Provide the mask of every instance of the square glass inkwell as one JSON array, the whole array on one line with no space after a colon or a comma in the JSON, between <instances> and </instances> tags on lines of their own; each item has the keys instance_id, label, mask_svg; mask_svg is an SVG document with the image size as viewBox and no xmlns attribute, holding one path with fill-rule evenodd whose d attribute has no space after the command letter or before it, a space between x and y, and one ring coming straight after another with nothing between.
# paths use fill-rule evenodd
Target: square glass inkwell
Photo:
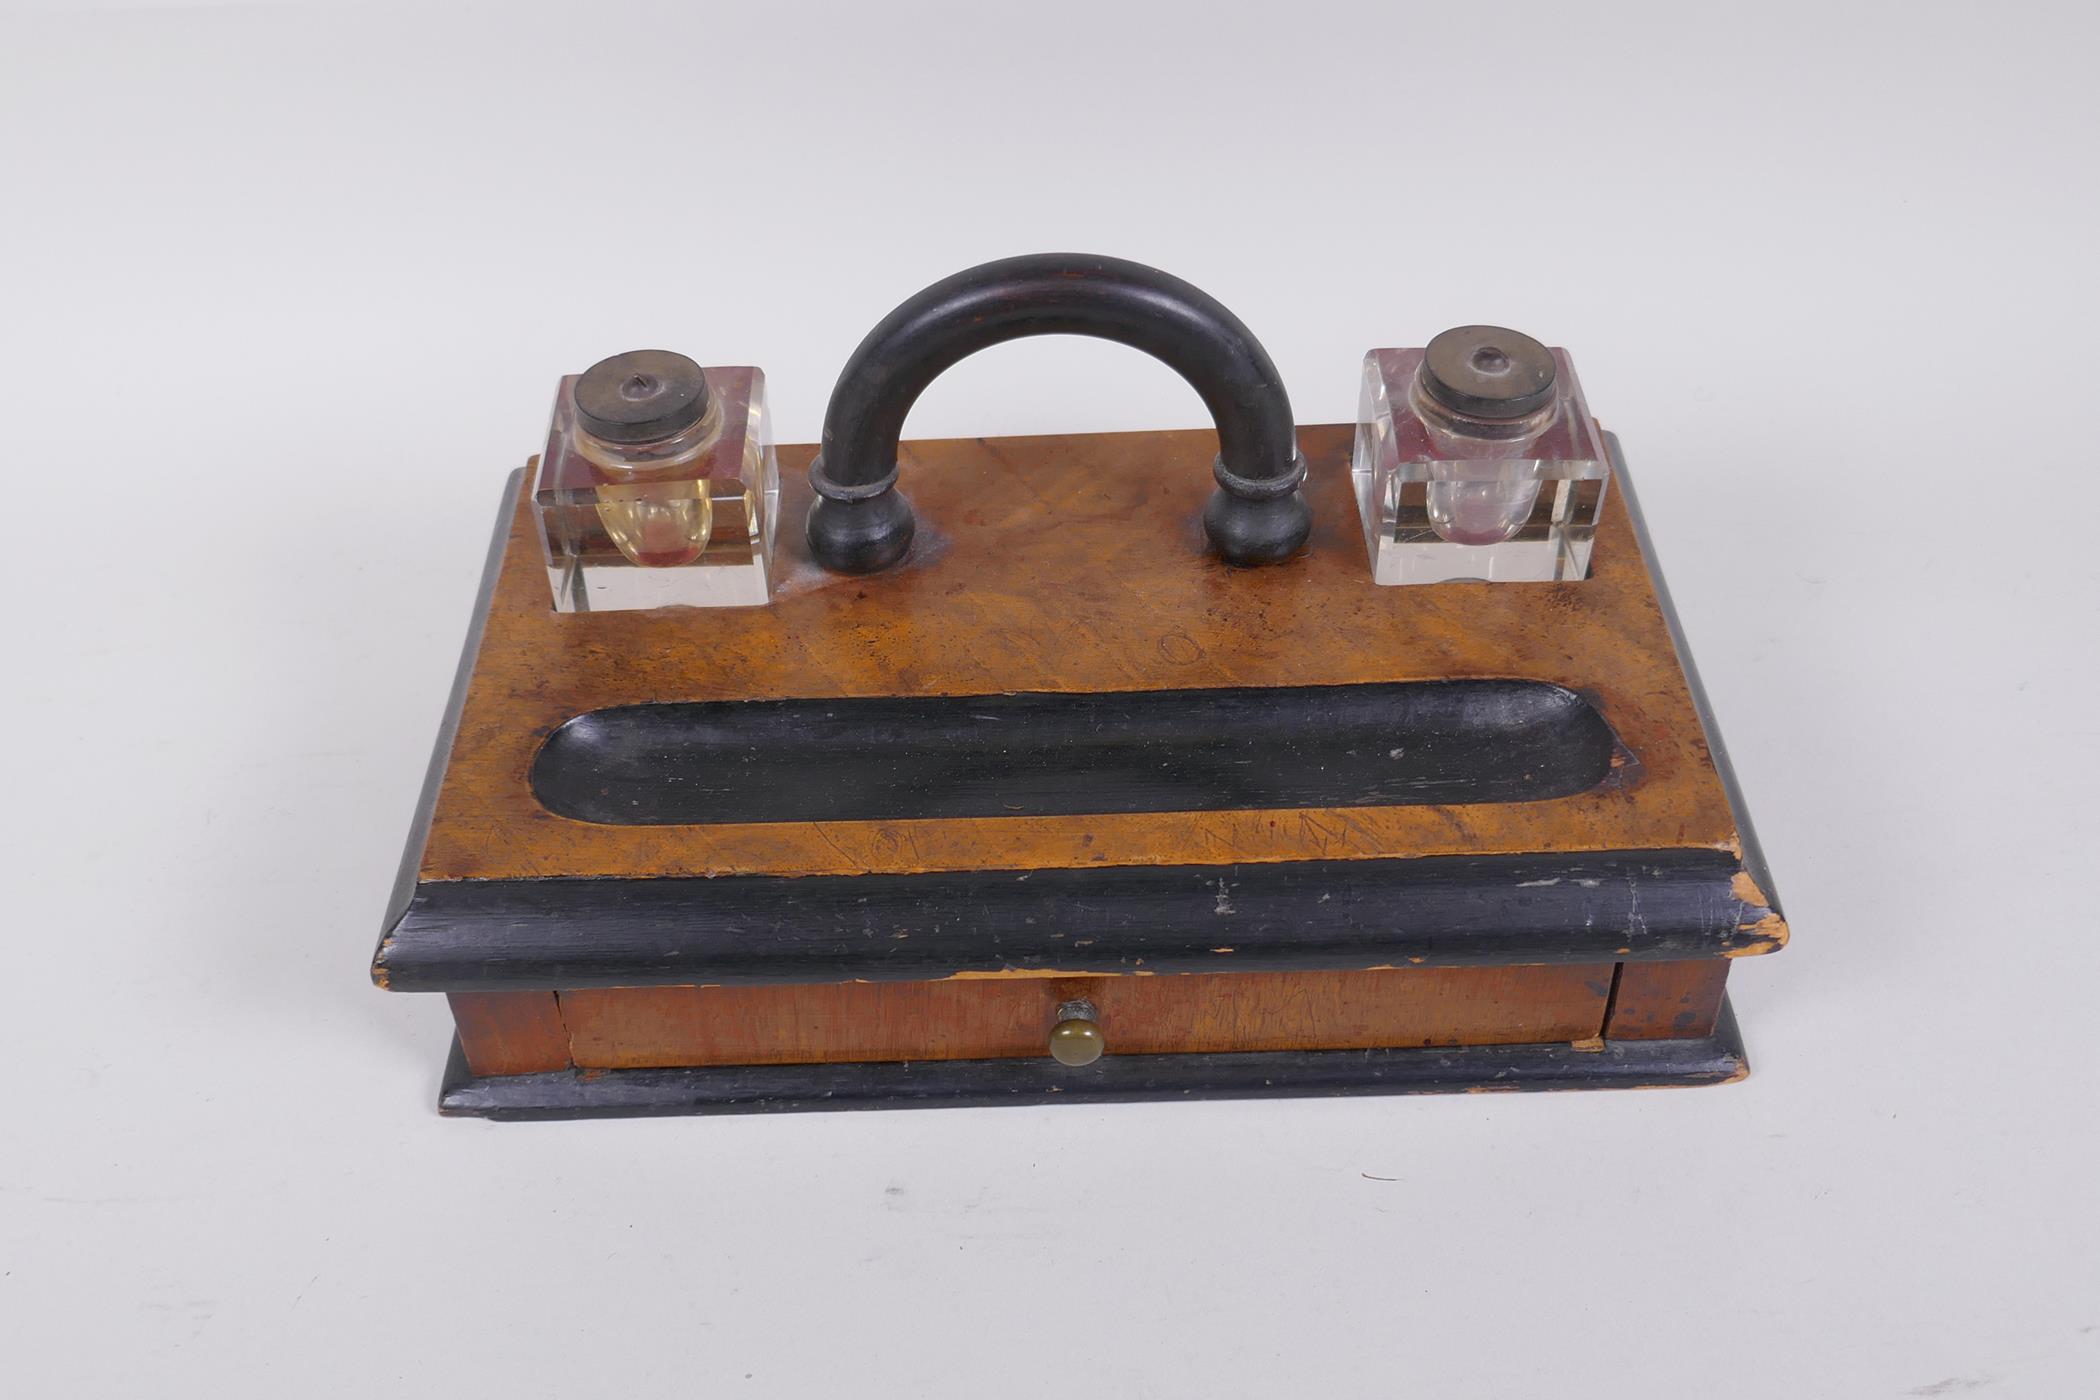
<instances>
[{"instance_id":1,"label":"square glass inkwell","mask_svg":"<svg viewBox=\"0 0 2100 1400\"><path fill-rule=\"evenodd\" d=\"M681 605L707 607L762 605L770 601L779 480L761 370L749 366L706 367L668 350L638 350L604 359L582 374L561 379L535 493L536 517L556 610L598 612Z\"/></svg>"},{"instance_id":2,"label":"square glass inkwell","mask_svg":"<svg viewBox=\"0 0 2100 1400\"><path fill-rule=\"evenodd\" d=\"M1473 325L1447 330L1420 349L1374 349L1365 357L1352 475L1377 584L1575 580L1585 578L1611 472L1606 448L1567 353L1507 328Z\"/></svg>"}]
</instances>

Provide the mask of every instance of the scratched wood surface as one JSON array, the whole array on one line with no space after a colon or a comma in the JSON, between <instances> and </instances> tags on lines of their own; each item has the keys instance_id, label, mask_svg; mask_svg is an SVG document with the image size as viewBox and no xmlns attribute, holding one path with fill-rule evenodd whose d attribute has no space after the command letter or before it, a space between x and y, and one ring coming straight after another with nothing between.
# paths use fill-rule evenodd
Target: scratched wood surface
<instances>
[{"instance_id":1,"label":"scratched wood surface","mask_svg":"<svg viewBox=\"0 0 2100 1400\"><path fill-rule=\"evenodd\" d=\"M561 992L558 1001L576 1066L589 1068L1043 1057L1059 1004L1080 996L1094 1003L1109 1053L1155 1054L1578 1041L1598 1036L1612 979L1611 964L1271 974L1202 974L1168 977L1002 978L916 983L631 988Z\"/></svg>"},{"instance_id":2,"label":"scratched wood surface","mask_svg":"<svg viewBox=\"0 0 2100 1400\"><path fill-rule=\"evenodd\" d=\"M1302 428L1315 526L1307 551L1283 566L1239 571L1203 555L1198 521L1216 441L1209 430L906 443L901 486L919 511L920 538L905 566L872 578L829 576L806 559L800 536L811 447L782 447L781 590L770 608L555 614L527 504L517 513L419 871L422 881L1041 868L1737 845L1732 819L1642 557L1619 497L1609 497L1589 579L1580 583L1379 588L1371 583L1348 473L1351 427ZM590 708L650 701L1325 684L1507 676L1559 682L1593 699L1631 756L1602 786L1567 798L1507 804L643 827L597 825L553 817L532 797L527 773L541 742L567 718Z\"/></svg>"}]
</instances>

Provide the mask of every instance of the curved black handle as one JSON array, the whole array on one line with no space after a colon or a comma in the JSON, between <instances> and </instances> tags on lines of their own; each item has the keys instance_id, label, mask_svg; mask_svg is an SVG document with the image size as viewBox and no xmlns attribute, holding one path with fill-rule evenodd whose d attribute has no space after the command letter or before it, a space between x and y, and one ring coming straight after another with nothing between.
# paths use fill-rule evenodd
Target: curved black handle
<instances>
[{"instance_id":1,"label":"curved black handle","mask_svg":"<svg viewBox=\"0 0 2100 1400\"><path fill-rule=\"evenodd\" d=\"M1202 516L1211 547L1232 564L1281 561L1302 546L1310 530L1310 512L1299 490L1305 474L1288 399L1268 355L1243 323L1215 299L1180 279L1134 262L1082 254L1035 254L986 263L935 283L901 304L870 332L845 364L828 404L819 456L810 468L817 499L807 520L807 537L815 559L834 572L863 573L885 569L904 556L916 527L910 505L895 489L900 431L916 398L943 370L976 351L1007 340L1043 334L1078 334L1112 340L1147 352L1180 372L1213 414L1220 442L1215 491Z\"/></svg>"}]
</instances>

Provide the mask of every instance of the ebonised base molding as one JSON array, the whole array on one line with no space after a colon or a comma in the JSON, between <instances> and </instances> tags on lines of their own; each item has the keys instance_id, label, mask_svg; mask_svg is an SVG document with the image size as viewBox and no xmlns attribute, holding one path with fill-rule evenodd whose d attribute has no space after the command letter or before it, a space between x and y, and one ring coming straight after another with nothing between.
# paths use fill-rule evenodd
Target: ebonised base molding
<instances>
[{"instance_id":1,"label":"ebonised base molding","mask_svg":"<svg viewBox=\"0 0 2100 1400\"><path fill-rule=\"evenodd\" d=\"M540 1120L884 1108L1025 1105L1081 1100L1112 1102L1682 1086L1730 1082L1747 1075L1748 1065L1732 1009L1724 1003L1714 1034L1704 1038L1605 1042L1598 1050L1546 1044L1267 1053L1109 1056L1076 1070L1044 1059L743 1066L555 1072L477 1078L455 1040L438 1101L442 1114L508 1120Z\"/></svg>"}]
</instances>

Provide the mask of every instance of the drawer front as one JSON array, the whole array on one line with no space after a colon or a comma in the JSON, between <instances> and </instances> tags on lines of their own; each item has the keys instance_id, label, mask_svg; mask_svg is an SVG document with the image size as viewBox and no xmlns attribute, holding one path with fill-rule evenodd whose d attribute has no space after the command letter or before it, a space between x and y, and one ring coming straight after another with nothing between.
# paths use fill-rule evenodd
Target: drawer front
<instances>
[{"instance_id":1,"label":"drawer front","mask_svg":"<svg viewBox=\"0 0 2100 1400\"><path fill-rule=\"evenodd\" d=\"M606 1068L1009 1058L1047 1055L1051 1030L1074 1001L1088 1004L1108 1054L1160 1054L1578 1041L1600 1036L1615 969L1609 964L1109 977L985 976L926 982L597 989L559 992L558 1010L576 1067Z\"/></svg>"}]
</instances>

